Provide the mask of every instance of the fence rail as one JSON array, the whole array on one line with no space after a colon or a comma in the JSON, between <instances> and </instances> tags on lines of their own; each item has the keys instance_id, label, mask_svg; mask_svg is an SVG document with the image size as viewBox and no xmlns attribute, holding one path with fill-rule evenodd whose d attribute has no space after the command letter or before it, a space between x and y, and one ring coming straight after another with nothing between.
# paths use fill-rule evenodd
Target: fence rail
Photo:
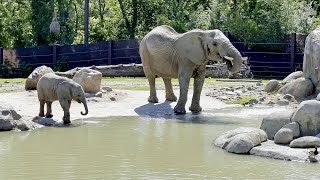
<instances>
[{"instance_id":1,"label":"fence rail","mask_svg":"<svg viewBox=\"0 0 320 180\"><path fill-rule=\"evenodd\" d=\"M0 64L3 64L5 59L7 59L17 64L18 66L23 64L30 65L35 68L41 65L46 65L54 69L59 61L67 61L70 68L89 66L124 64L135 63L141 63L139 52L139 44L138 40L121 40L119 41L108 41L90 44L86 46L82 44L78 45L74 45L58 46L59 45L30 48L24 48L6 49L0 48ZM249 43L239 42L228 33L226 34L233 44L240 52L244 56L248 57L248 62L255 77L284 77L294 71L302 69L303 58L304 40L306 36L298 36L295 34L291 34L286 42L274 43ZM251 48L256 45L277 46L281 46L282 51L258 51Z\"/></svg>"}]
</instances>

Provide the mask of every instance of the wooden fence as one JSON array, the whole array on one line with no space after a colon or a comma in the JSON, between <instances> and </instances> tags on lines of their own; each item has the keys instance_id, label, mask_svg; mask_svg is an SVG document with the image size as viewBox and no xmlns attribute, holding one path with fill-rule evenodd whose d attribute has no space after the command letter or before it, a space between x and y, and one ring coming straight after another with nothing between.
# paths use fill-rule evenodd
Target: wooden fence
<instances>
[{"instance_id":1,"label":"wooden fence","mask_svg":"<svg viewBox=\"0 0 320 180\"><path fill-rule=\"evenodd\" d=\"M0 64L2 64L5 59L9 59L19 65L24 64L30 65L35 68L41 65L45 65L54 68L60 60L68 61L68 67L70 68L90 66L122 64L137 63L142 63L139 54L139 44L138 40L121 40L119 41L109 41L89 44L88 46L84 45L50 46L32 48L0 49ZM277 78L284 77L294 71L302 69L304 42L305 36L298 36L295 34L291 34L287 41L282 43L254 43L248 44L243 42L239 42L229 34L227 32L227 35L235 47L240 51L243 56L248 57L248 62L254 76L257 77L272 77ZM261 46L270 46L274 47L279 46L277 51L258 51L253 48Z\"/></svg>"}]
</instances>

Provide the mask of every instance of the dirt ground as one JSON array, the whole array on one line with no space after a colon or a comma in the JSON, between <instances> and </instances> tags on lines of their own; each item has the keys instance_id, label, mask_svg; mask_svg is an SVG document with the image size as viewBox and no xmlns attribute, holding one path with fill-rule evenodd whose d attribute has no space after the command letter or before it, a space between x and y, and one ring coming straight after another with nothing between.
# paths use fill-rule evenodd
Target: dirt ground
<instances>
[{"instance_id":1,"label":"dirt ground","mask_svg":"<svg viewBox=\"0 0 320 180\"><path fill-rule=\"evenodd\" d=\"M149 95L149 91L143 90L126 90L114 89L110 92L103 93L102 97L93 97L87 98L89 112L87 116L83 116L79 113L84 110L83 105L76 102L72 102L70 110L71 116L71 120L86 118L100 118L112 116L154 116L159 114L162 115L174 115L173 109L177 102L165 102L165 93L161 86L157 92L158 93L159 103L156 104L148 103L147 99ZM24 83L4 83L0 88L0 105L11 106L22 116L30 118L35 118L39 112L39 104L36 90L30 91L24 91ZM204 111L209 109L222 108L230 105L224 103L211 97L206 96L203 92L201 99L201 104ZM63 112L58 102L59 101L53 103L53 120L61 123ZM102 82L101 88L108 86L109 87L118 86L120 82ZM143 83L139 82L135 83L134 82L130 84L126 83L127 86L134 87L142 84L147 87L147 83ZM192 91L190 88L188 100L186 107L187 111L190 105L192 96ZM179 97L179 91L177 86L174 86L175 94ZM187 113L191 113L189 110Z\"/></svg>"}]
</instances>

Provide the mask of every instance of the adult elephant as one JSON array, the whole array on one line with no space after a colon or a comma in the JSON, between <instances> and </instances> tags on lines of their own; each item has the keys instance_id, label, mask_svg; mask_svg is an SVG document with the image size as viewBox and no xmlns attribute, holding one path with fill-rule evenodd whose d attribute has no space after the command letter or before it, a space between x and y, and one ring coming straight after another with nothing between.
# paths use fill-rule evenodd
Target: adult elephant
<instances>
[{"instance_id":1,"label":"adult elephant","mask_svg":"<svg viewBox=\"0 0 320 180\"><path fill-rule=\"evenodd\" d=\"M81 112L82 115L88 115L88 109L87 105L86 100L82 86L77 83L71 79L64 77L58 76L53 73L49 73L42 76L39 80L37 84L37 89L38 97L40 104L40 109L39 116L42 117L47 116L45 117L49 118L53 117L52 112L52 102L59 100L61 106L64 112L63 120L64 124L70 124L70 114L69 110L71 105L71 101L74 100L78 102L83 104L85 109L85 113ZM44 115L44 107L45 103L47 106L47 111Z\"/></svg>"},{"instance_id":2,"label":"adult elephant","mask_svg":"<svg viewBox=\"0 0 320 180\"><path fill-rule=\"evenodd\" d=\"M172 27L164 25L156 27L143 38L140 44L139 50L145 74L149 82L150 90L150 95L147 101L154 103L158 102L155 86L155 80L156 76L162 77L165 85L166 93L166 100L171 101L176 101L177 99L172 89L171 78L179 78L180 90L180 94L178 102L174 109L176 114L186 114L185 106L187 99L190 78L194 76L194 91L191 105L189 109L194 113L200 112L202 109L200 106L200 97L205 77L205 70L208 60L221 61L225 57L230 57L226 59L233 61L230 63L230 71L233 73L239 72L243 59L239 51L234 47L226 36L219 30L211 30L205 31L198 29L181 34L177 33Z\"/></svg>"}]
</instances>

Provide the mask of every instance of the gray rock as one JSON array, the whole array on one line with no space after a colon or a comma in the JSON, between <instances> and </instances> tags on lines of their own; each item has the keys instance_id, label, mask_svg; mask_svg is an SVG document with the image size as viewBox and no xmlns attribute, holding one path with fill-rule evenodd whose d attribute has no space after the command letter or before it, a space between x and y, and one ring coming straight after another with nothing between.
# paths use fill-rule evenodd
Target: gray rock
<instances>
[{"instance_id":1,"label":"gray rock","mask_svg":"<svg viewBox=\"0 0 320 180\"><path fill-rule=\"evenodd\" d=\"M319 93L316 98L316 100L320 101L320 93Z\"/></svg>"},{"instance_id":2,"label":"gray rock","mask_svg":"<svg viewBox=\"0 0 320 180\"><path fill-rule=\"evenodd\" d=\"M215 140L214 144L219 147L223 148L229 152L243 154L247 153L255 146L259 145L261 142L266 141L267 137L266 133L260 129L248 127L241 127L234 130L229 131L225 133L224 133Z\"/></svg>"},{"instance_id":3,"label":"gray rock","mask_svg":"<svg viewBox=\"0 0 320 180\"><path fill-rule=\"evenodd\" d=\"M320 147L320 138L313 136L305 136L294 140L290 143L290 147L293 148L314 148L316 146Z\"/></svg>"},{"instance_id":4,"label":"gray rock","mask_svg":"<svg viewBox=\"0 0 320 180\"><path fill-rule=\"evenodd\" d=\"M95 95L95 97L100 97L101 99L102 95L102 92L100 91L101 92L97 92Z\"/></svg>"},{"instance_id":5,"label":"gray rock","mask_svg":"<svg viewBox=\"0 0 320 180\"><path fill-rule=\"evenodd\" d=\"M33 130L40 127L41 126L39 126L35 123L30 120L22 118L18 120L13 121L15 122L14 123L15 128L21 131L24 131Z\"/></svg>"},{"instance_id":6,"label":"gray rock","mask_svg":"<svg viewBox=\"0 0 320 180\"><path fill-rule=\"evenodd\" d=\"M303 76L311 80L315 88L316 95L320 92L320 83L319 85L320 79L319 75L320 59L319 53L320 49L320 42L319 44L320 36L320 28L316 28L318 29L313 30L307 37L305 41L305 45L303 63Z\"/></svg>"},{"instance_id":7,"label":"gray rock","mask_svg":"<svg viewBox=\"0 0 320 180\"><path fill-rule=\"evenodd\" d=\"M251 105L259 103L258 102L258 100L254 99L250 99L248 102L248 104L252 104Z\"/></svg>"},{"instance_id":8,"label":"gray rock","mask_svg":"<svg viewBox=\"0 0 320 180\"><path fill-rule=\"evenodd\" d=\"M279 94L290 94L294 96L295 98L299 100L304 98L312 94L313 92L313 85L310 79L302 77L295 80L291 81L283 86L278 91Z\"/></svg>"},{"instance_id":9,"label":"gray rock","mask_svg":"<svg viewBox=\"0 0 320 180\"><path fill-rule=\"evenodd\" d=\"M300 103L292 117L291 122L296 122L300 124L300 135L303 136L314 136L320 133L320 112L319 114L320 106L320 102L316 100L308 100L301 103Z\"/></svg>"},{"instance_id":10,"label":"gray rock","mask_svg":"<svg viewBox=\"0 0 320 180\"><path fill-rule=\"evenodd\" d=\"M278 112L272 113L263 119L262 123L261 124L260 129L264 130L267 134L268 135L268 139L272 140L273 139L275 134L285 125L291 122L290 120L294 112L293 110L287 110L289 111L282 112Z\"/></svg>"},{"instance_id":11,"label":"gray rock","mask_svg":"<svg viewBox=\"0 0 320 180\"><path fill-rule=\"evenodd\" d=\"M278 92L279 89L283 87L283 84L279 83L275 88L274 91L277 92Z\"/></svg>"},{"instance_id":12,"label":"gray rock","mask_svg":"<svg viewBox=\"0 0 320 180\"><path fill-rule=\"evenodd\" d=\"M102 78L102 73L96 70L91 69L87 68L84 68L76 72L73 78L73 80L79 84L83 87L84 92L89 93L96 93L100 91L101 80Z\"/></svg>"},{"instance_id":13,"label":"gray rock","mask_svg":"<svg viewBox=\"0 0 320 180\"><path fill-rule=\"evenodd\" d=\"M294 72L288 75L282 82L285 84L290 82L296 79L303 77L303 72L301 71L298 71Z\"/></svg>"},{"instance_id":14,"label":"gray rock","mask_svg":"<svg viewBox=\"0 0 320 180\"><path fill-rule=\"evenodd\" d=\"M292 130L293 134L293 138L296 138L300 136L300 131L299 124L296 122L292 122L288 124L287 123L284 127L283 125L283 128L287 128Z\"/></svg>"},{"instance_id":15,"label":"gray rock","mask_svg":"<svg viewBox=\"0 0 320 180\"><path fill-rule=\"evenodd\" d=\"M285 99L289 101L294 101L295 100L294 96L293 96L289 94L285 94L283 97L283 99Z\"/></svg>"},{"instance_id":16,"label":"gray rock","mask_svg":"<svg viewBox=\"0 0 320 180\"><path fill-rule=\"evenodd\" d=\"M13 129L14 127L14 120L17 120L21 118L21 116L11 107L0 106L0 131L8 131Z\"/></svg>"},{"instance_id":17,"label":"gray rock","mask_svg":"<svg viewBox=\"0 0 320 180\"><path fill-rule=\"evenodd\" d=\"M44 66L40 66L33 70L33 71L28 77L26 80L25 85L25 90L36 90L38 80L45 74L50 73L54 73L54 71L49 67L42 65Z\"/></svg>"},{"instance_id":18,"label":"gray rock","mask_svg":"<svg viewBox=\"0 0 320 180\"><path fill-rule=\"evenodd\" d=\"M277 101L277 105L282 106L284 106L289 105L289 101L284 99Z\"/></svg>"},{"instance_id":19,"label":"gray rock","mask_svg":"<svg viewBox=\"0 0 320 180\"><path fill-rule=\"evenodd\" d=\"M264 90L266 92L270 92L274 91L274 90L277 86L279 83L277 80L271 80L265 85Z\"/></svg>"},{"instance_id":20,"label":"gray rock","mask_svg":"<svg viewBox=\"0 0 320 180\"><path fill-rule=\"evenodd\" d=\"M291 129L286 128L282 128L275 134L274 138L274 142L277 144L289 144L293 139L293 133Z\"/></svg>"},{"instance_id":21,"label":"gray rock","mask_svg":"<svg viewBox=\"0 0 320 180\"><path fill-rule=\"evenodd\" d=\"M106 87L102 87L102 91L103 90L107 92L111 92L112 90L112 88L107 86Z\"/></svg>"},{"instance_id":22,"label":"gray rock","mask_svg":"<svg viewBox=\"0 0 320 180\"><path fill-rule=\"evenodd\" d=\"M308 154L309 150L307 149L303 149L291 148L288 146L275 144L273 141L267 140L269 141L263 142L262 142L260 146L253 147L250 151L249 154L257 156L266 157L274 159L286 160L291 161L300 161L305 162L308 158ZM316 158L318 158L318 160L320 160L320 156Z\"/></svg>"}]
</instances>

